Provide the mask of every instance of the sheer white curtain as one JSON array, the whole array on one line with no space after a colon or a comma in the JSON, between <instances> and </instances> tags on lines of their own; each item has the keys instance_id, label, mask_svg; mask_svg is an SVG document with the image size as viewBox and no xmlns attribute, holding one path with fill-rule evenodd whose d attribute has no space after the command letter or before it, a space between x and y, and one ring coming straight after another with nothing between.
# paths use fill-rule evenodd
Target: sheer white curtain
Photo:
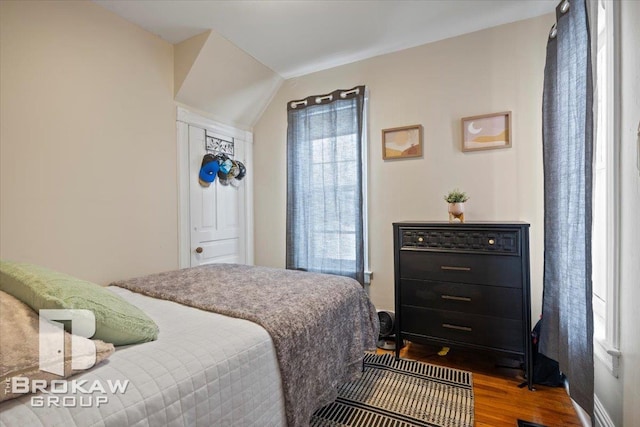
<instances>
[{"instance_id":1,"label":"sheer white curtain","mask_svg":"<svg viewBox=\"0 0 640 427\"><path fill-rule=\"evenodd\" d=\"M363 175L363 123L365 87L359 86L348 90L337 90L329 94L312 96L305 99L288 103L287 162L287 223L286 268L350 276L364 284Z\"/></svg>"}]
</instances>

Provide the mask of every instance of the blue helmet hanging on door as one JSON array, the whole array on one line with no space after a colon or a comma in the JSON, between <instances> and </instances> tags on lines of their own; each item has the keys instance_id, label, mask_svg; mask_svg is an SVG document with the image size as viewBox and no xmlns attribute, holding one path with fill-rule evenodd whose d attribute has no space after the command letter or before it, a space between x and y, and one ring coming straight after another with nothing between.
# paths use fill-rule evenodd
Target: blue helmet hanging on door
<instances>
[{"instance_id":1,"label":"blue helmet hanging on door","mask_svg":"<svg viewBox=\"0 0 640 427\"><path fill-rule=\"evenodd\" d=\"M201 186L205 187L209 187L211 183L215 180L217 173L220 167L218 160L214 155L208 153L204 155L201 166L199 174L199 182Z\"/></svg>"}]
</instances>

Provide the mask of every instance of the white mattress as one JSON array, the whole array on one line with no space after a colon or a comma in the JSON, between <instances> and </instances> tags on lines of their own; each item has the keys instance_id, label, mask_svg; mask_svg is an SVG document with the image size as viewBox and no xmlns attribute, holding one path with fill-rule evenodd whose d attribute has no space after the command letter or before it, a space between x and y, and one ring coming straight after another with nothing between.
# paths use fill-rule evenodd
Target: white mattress
<instances>
[{"instance_id":1,"label":"white mattress","mask_svg":"<svg viewBox=\"0 0 640 427\"><path fill-rule=\"evenodd\" d=\"M271 338L263 328L251 322L202 311L170 302L147 297L121 288L109 287L112 291L145 311L160 327L158 341L120 348L105 362L87 372L72 378L86 380L91 385L95 379L106 385L107 380L128 379L130 383L124 394L107 394L109 402L98 407L55 407L51 408L31 407L31 395L0 403L0 426L118 426L285 426L284 402L278 365Z\"/></svg>"}]
</instances>

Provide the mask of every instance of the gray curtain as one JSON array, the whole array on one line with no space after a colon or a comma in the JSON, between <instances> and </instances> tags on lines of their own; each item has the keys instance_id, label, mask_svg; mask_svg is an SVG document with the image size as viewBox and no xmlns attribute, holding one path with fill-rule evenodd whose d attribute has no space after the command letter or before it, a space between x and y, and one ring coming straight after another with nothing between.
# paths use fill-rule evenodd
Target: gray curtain
<instances>
[{"instance_id":1,"label":"gray curtain","mask_svg":"<svg viewBox=\"0 0 640 427\"><path fill-rule=\"evenodd\" d=\"M569 9L563 13L563 2L556 8L557 34L548 41L544 80L543 105L543 145L545 210L543 320L539 352L559 362L560 368L568 379L571 397L592 416L594 385L591 262L592 186L593 119L592 114L592 85L589 29L585 0L571 0Z\"/></svg>"},{"instance_id":2,"label":"gray curtain","mask_svg":"<svg viewBox=\"0 0 640 427\"><path fill-rule=\"evenodd\" d=\"M342 275L354 278L364 284L363 203L363 121L365 86L360 86L349 90L337 90L329 94L312 96L305 99L288 103L287 160L287 213L286 268Z\"/></svg>"}]
</instances>

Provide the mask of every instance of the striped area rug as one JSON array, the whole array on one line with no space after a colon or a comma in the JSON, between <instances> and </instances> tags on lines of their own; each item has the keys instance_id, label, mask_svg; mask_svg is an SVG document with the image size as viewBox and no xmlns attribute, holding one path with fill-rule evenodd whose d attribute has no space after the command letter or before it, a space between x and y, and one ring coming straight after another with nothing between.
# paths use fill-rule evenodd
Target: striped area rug
<instances>
[{"instance_id":1,"label":"striped area rug","mask_svg":"<svg viewBox=\"0 0 640 427\"><path fill-rule=\"evenodd\" d=\"M339 396L334 402L320 409L313 414L310 425L314 427L327 426L343 426L366 427L382 426L397 427L422 426L437 427L472 427L474 423L474 404L471 372L433 365L414 361L398 360L391 354L377 355L368 353L365 357L365 371L361 379L343 385L339 390Z\"/></svg>"}]
</instances>

